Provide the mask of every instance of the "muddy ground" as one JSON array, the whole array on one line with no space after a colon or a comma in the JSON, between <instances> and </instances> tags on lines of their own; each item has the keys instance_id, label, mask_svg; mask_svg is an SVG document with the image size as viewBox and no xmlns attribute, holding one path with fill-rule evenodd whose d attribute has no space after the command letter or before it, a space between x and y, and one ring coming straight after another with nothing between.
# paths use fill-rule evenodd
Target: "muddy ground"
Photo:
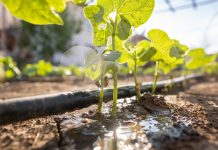
<instances>
[{"instance_id":1,"label":"muddy ground","mask_svg":"<svg viewBox=\"0 0 218 150\"><path fill-rule=\"evenodd\" d=\"M118 102L118 119L113 122L109 114L110 103L104 106L104 115L95 114L96 104L87 108L54 116L51 116L0 126L0 149L68 149L138 149L183 150L218 150L218 79L211 78L193 85L187 90L169 94L164 93L160 96L152 97L148 94L145 94L141 103L136 105L133 97ZM4 98L11 94L9 89L9 93L5 92ZM48 84L42 85L39 83L33 83L48 87ZM67 90L61 88L55 91ZM21 90L28 90L28 86ZM25 96L24 92L19 96ZM72 89L71 83L68 88ZM0 88L4 89L4 85ZM62 83L55 83L59 85Z\"/></svg>"}]
</instances>

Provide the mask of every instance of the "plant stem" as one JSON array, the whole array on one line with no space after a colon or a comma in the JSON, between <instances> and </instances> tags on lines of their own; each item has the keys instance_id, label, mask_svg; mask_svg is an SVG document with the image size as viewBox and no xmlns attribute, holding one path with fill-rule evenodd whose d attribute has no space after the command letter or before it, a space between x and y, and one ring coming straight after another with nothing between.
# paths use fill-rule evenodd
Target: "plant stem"
<instances>
[{"instance_id":1,"label":"plant stem","mask_svg":"<svg viewBox=\"0 0 218 150\"><path fill-rule=\"evenodd\" d=\"M174 75L170 74L170 79L169 90L172 91L173 87L173 76Z\"/></svg>"},{"instance_id":2,"label":"plant stem","mask_svg":"<svg viewBox=\"0 0 218 150\"><path fill-rule=\"evenodd\" d=\"M112 117L114 117L115 119L116 115L117 99L118 95L117 82L117 78L118 72L116 69L113 74L114 82L113 96L113 100L112 113ZM116 36L117 20L117 14L116 12L115 20L113 28L112 39L112 48L114 52L116 49L115 36Z\"/></svg>"},{"instance_id":3,"label":"plant stem","mask_svg":"<svg viewBox=\"0 0 218 150\"><path fill-rule=\"evenodd\" d=\"M98 108L98 112L102 113L100 112L102 112L102 108L104 97L104 78L102 74L101 77L101 83L100 87L101 85L100 90L100 94Z\"/></svg>"},{"instance_id":4,"label":"plant stem","mask_svg":"<svg viewBox=\"0 0 218 150\"><path fill-rule=\"evenodd\" d=\"M134 63L134 76L135 86L136 96L136 100L139 102L141 98L141 95L140 86L137 79L137 71L138 73L137 65L137 61L135 58Z\"/></svg>"},{"instance_id":5,"label":"plant stem","mask_svg":"<svg viewBox=\"0 0 218 150\"><path fill-rule=\"evenodd\" d=\"M154 77L154 81L152 89L152 95L154 95L156 88L158 78L159 74L158 71L159 63L160 62L156 61L156 64Z\"/></svg>"},{"instance_id":6,"label":"plant stem","mask_svg":"<svg viewBox=\"0 0 218 150\"><path fill-rule=\"evenodd\" d=\"M117 14L116 12L115 21L113 27L112 40L112 50L115 51L116 49L115 37L116 35L117 21Z\"/></svg>"},{"instance_id":7,"label":"plant stem","mask_svg":"<svg viewBox=\"0 0 218 150\"><path fill-rule=\"evenodd\" d=\"M170 92L171 90L172 92L173 86L173 77L172 68L173 67L169 66L171 71L170 74L170 82L168 87Z\"/></svg>"},{"instance_id":8,"label":"plant stem","mask_svg":"<svg viewBox=\"0 0 218 150\"><path fill-rule=\"evenodd\" d=\"M119 73L115 72L114 72L113 76L114 80L114 84L113 95L113 100L112 113L112 117L116 117L116 113L117 101L118 92L117 85L117 74Z\"/></svg>"},{"instance_id":9,"label":"plant stem","mask_svg":"<svg viewBox=\"0 0 218 150\"><path fill-rule=\"evenodd\" d=\"M184 79L183 83L183 87L186 88L188 84L187 80L186 71L187 71L186 68L186 62L184 60L183 65L183 72L182 72Z\"/></svg>"}]
</instances>

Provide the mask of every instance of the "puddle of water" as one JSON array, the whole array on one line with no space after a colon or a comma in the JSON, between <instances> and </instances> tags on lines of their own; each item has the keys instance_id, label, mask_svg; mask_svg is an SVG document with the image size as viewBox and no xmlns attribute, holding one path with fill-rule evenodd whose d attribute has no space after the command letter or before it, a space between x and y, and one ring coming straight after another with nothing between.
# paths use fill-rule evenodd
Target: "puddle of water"
<instances>
[{"instance_id":1,"label":"puddle of water","mask_svg":"<svg viewBox=\"0 0 218 150\"><path fill-rule=\"evenodd\" d=\"M84 119L79 116L67 121L62 121L63 133L63 138L67 140L64 141L71 141L71 143L64 142L65 149L71 149L73 144L73 148L80 149L108 150L144 150L151 149L151 147L155 147L160 148L160 140L159 142L156 140L163 136L169 138L178 138L182 132L182 128L174 125L174 123L171 119L170 114L168 110L164 111L156 112L153 114L146 113L146 111L141 108L138 111L130 98L125 100L119 100L118 105L118 111L117 115L119 119L115 121L111 121L110 116L110 108L107 104L103 107L103 111L104 117L98 120L95 118L89 119L92 121L84 121Z\"/></svg>"}]
</instances>

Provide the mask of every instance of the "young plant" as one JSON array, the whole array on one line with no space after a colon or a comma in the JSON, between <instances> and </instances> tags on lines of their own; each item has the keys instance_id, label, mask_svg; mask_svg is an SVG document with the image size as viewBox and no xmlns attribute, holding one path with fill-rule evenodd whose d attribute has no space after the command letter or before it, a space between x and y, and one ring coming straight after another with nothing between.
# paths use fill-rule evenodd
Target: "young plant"
<instances>
[{"instance_id":1,"label":"young plant","mask_svg":"<svg viewBox=\"0 0 218 150\"><path fill-rule=\"evenodd\" d=\"M209 74L218 75L218 62L217 61L213 61L215 62L212 62L203 67L202 70L203 72Z\"/></svg>"},{"instance_id":2,"label":"young plant","mask_svg":"<svg viewBox=\"0 0 218 150\"><path fill-rule=\"evenodd\" d=\"M85 61L86 69L86 74L90 79L96 81L98 84L99 82L100 92L99 103L98 107L98 111L101 112L102 110L103 101L104 97L105 77L105 75L110 71L112 71L114 75L114 73L118 72L118 65L116 62L116 60L120 57L120 53L115 51L111 51L101 54L97 54L97 53L93 51L94 52L89 52L87 56Z\"/></svg>"},{"instance_id":3,"label":"young plant","mask_svg":"<svg viewBox=\"0 0 218 150\"><path fill-rule=\"evenodd\" d=\"M150 17L152 13L155 4L154 0L118 0L97 0L97 3L95 5L85 6L84 11L86 16L90 21L92 25L93 29L93 40L95 46L106 46L109 39L111 39L112 47L111 51L119 51L116 44L115 39L118 38L121 40L126 40L130 36L132 27L136 28L145 23ZM16 0L18 1L10 0L0 0L10 11L13 15L24 20L34 24L63 24L62 20L56 12L62 12L65 8L67 2L72 0L55 0L57 1L49 0L31 1ZM114 79L113 105L112 112L112 116L116 116L117 92L117 70L115 70L113 75ZM73 0L77 4L80 4L86 2L83 0ZM113 61L116 65L117 60Z\"/></svg>"},{"instance_id":4,"label":"young plant","mask_svg":"<svg viewBox=\"0 0 218 150\"><path fill-rule=\"evenodd\" d=\"M120 51L119 50L116 43L116 37L120 40L126 40L130 36L132 27L138 27L143 24L148 20L152 13L154 6L154 0L146 0L148 1L142 0L133 1L113 0L98 0L96 4L85 7L84 10L86 16L90 21L92 25L94 34L93 35L93 41L96 46L106 46L109 40L112 45L107 46L112 48L108 50L116 51ZM112 113L113 118L116 116L117 94L118 94L117 87L117 77L118 71L113 71L114 83L113 100ZM113 62L116 63L116 61Z\"/></svg>"},{"instance_id":5,"label":"young plant","mask_svg":"<svg viewBox=\"0 0 218 150\"><path fill-rule=\"evenodd\" d=\"M154 95L156 88L157 81L159 76L159 64L160 62L168 64L170 64L176 61L177 59L176 57L171 55L171 49L174 43L174 41L169 38L167 34L163 31L159 29L153 29L148 32L148 38L150 39L151 43L151 48L152 48L156 51L155 55L150 59L155 62L156 62L154 77L154 81L152 91L152 95Z\"/></svg>"},{"instance_id":6,"label":"young plant","mask_svg":"<svg viewBox=\"0 0 218 150\"><path fill-rule=\"evenodd\" d=\"M183 45L178 42L179 41L173 40L174 42L173 46L171 47L170 52L171 57L175 57L177 58L174 62L170 63L160 62L159 64L159 68L165 75L169 75L170 77L170 81L169 88L172 89L172 83L174 75L173 76L173 71L179 67L179 66L183 66L185 60L184 60L186 53L189 49L186 45Z\"/></svg>"},{"instance_id":7,"label":"young plant","mask_svg":"<svg viewBox=\"0 0 218 150\"><path fill-rule=\"evenodd\" d=\"M155 51L152 49L150 49L150 42L145 40L142 41L141 41L135 46L131 46L131 44L125 44L130 46L126 46L128 58L127 56L125 60L127 61L128 67L131 72L133 72L134 76L135 87L136 95L136 100L139 101L140 101L141 97L141 90L140 92L141 87L141 83L137 80L138 68L144 65L149 61L150 61L151 57L155 54Z\"/></svg>"},{"instance_id":8,"label":"young plant","mask_svg":"<svg viewBox=\"0 0 218 150\"><path fill-rule=\"evenodd\" d=\"M3 71L1 72L4 72L3 78L9 79L13 78L17 76L20 76L21 73L17 66L16 62L14 62L13 58L9 57L1 57L0 60L0 66L4 67L2 69Z\"/></svg>"},{"instance_id":9,"label":"young plant","mask_svg":"<svg viewBox=\"0 0 218 150\"><path fill-rule=\"evenodd\" d=\"M194 71L202 69L203 67L215 61L217 56L217 54L212 55L208 55L206 54L204 49L200 48L195 49L191 50L190 50L187 55L187 60L186 67L189 71L190 70Z\"/></svg>"}]
</instances>

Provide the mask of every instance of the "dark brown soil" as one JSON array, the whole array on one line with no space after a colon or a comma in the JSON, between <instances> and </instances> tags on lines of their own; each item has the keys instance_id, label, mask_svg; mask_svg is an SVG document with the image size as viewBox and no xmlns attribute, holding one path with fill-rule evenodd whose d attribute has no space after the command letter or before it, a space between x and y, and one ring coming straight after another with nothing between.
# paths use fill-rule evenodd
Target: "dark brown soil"
<instances>
[{"instance_id":1,"label":"dark brown soil","mask_svg":"<svg viewBox=\"0 0 218 150\"><path fill-rule=\"evenodd\" d=\"M138 112L143 113L143 116L160 109L155 106L160 106L164 109L171 109L170 117L173 121L173 126L180 129L181 123L186 124L186 127L179 138L171 138L162 135L154 136L151 141L147 142L148 149L193 150L218 150L218 79L211 79L210 80L191 86L188 90L174 94L164 94L164 98L157 98L154 103L150 103L146 102L139 105L146 109L136 108ZM91 109L92 110L97 108L94 105L85 109L67 113L61 115L45 117L2 126L0 126L0 149L64 149L64 144L68 144L76 141L64 141L61 130L63 126L66 128L76 128L75 122L67 122L69 117L73 118L78 114L84 113ZM22 83L9 83L9 89L13 89L12 84L19 84L23 87L16 86L16 87L22 91L20 95L19 94L11 96L10 94L13 94L13 90L11 92L2 92L6 83L0 88L0 93L5 95L0 97L6 97L27 96L24 91L31 87L31 94L41 94L42 87L44 87L52 92L58 92L72 89L75 87L71 87L71 83L66 83L66 85L61 85L61 83L51 83L50 85L47 83L34 83L34 85L39 85L38 90L34 91L33 83L26 83L25 87ZM89 118L81 121L82 124L94 124ZM54 84L54 89L47 88ZM63 120L67 124L61 124ZM80 89L79 85L75 89ZM83 144L88 139L84 139ZM127 83L127 81L123 81L123 83ZM16 89L14 86L14 92ZM48 93L47 91L42 93Z\"/></svg>"}]
</instances>

